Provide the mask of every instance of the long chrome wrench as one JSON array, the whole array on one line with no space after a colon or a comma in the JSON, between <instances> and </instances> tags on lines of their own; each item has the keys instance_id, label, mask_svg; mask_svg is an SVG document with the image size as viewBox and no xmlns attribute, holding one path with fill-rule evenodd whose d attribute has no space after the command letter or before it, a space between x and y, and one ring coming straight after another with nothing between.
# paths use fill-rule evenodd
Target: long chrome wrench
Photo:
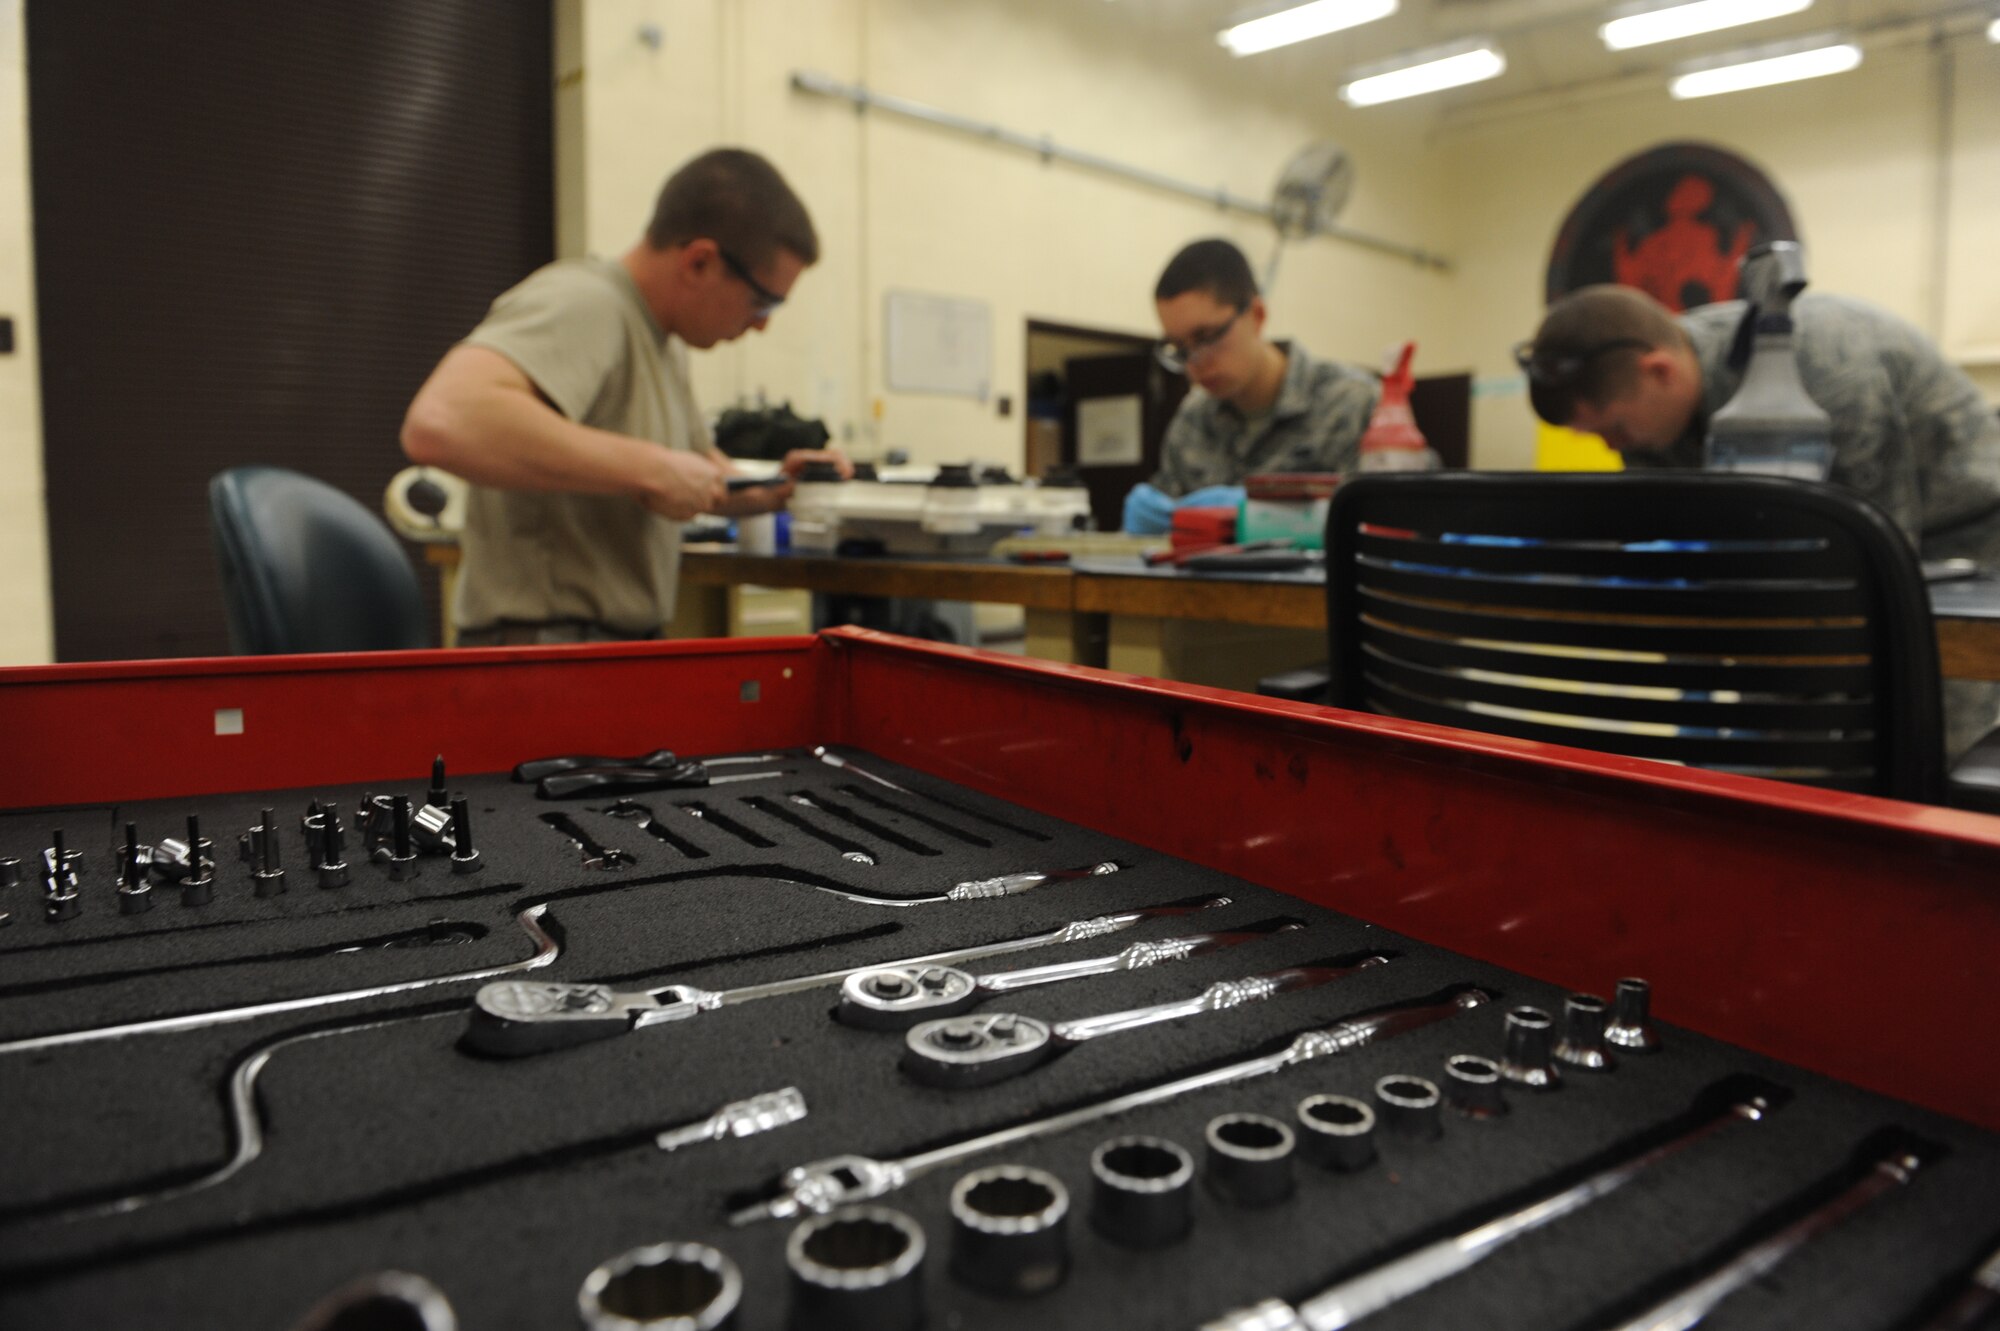
<instances>
[{"instance_id":1,"label":"long chrome wrench","mask_svg":"<svg viewBox=\"0 0 2000 1331\"><path fill-rule=\"evenodd\" d=\"M1203 933L1136 942L1112 954L976 976L960 968L929 964L901 964L868 969L852 974L843 983L836 1015L843 1023L866 1029L903 1031L927 1019L958 1015L988 996L1105 974L1137 970L1199 956L1305 926L1297 920L1279 919L1259 928Z\"/></svg>"},{"instance_id":2,"label":"long chrome wrench","mask_svg":"<svg viewBox=\"0 0 2000 1331\"><path fill-rule=\"evenodd\" d=\"M1759 1242L1632 1319L1618 1324L1612 1331L1684 1331L1701 1323L1722 1300L1773 1270L1801 1246L1898 1187L1908 1184L1923 1164L1922 1156L1900 1145L1884 1153L1860 1179L1821 1206Z\"/></svg>"},{"instance_id":3,"label":"long chrome wrench","mask_svg":"<svg viewBox=\"0 0 2000 1331\"><path fill-rule=\"evenodd\" d=\"M0 1043L0 1055L33 1051L86 1043L189 1030L256 1019L260 1017L356 1001L454 983L485 979L547 967L561 955L561 943L542 926L549 907L541 902L518 913L515 920L536 948L533 954L520 961L441 976L409 980L363 988L234 1007L25 1038Z\"/></svg>"},{"instance_id":4,"label":"long chrome wrench","mask_svg":"<svg viewBox=\"0 0 2000 1331\"><path fill-rule=\"evenodd\" d=\"M1376 953L1344 966L1302 966L1217 982L1190 996L1153 1005L1050 1024L1032 1017L1006 1013L951 1017L922 1023L908 1032L901 1066L911 1077L937 1087L962 1088L988 1085L1037 1067L1076 1045L1092 1039L1204 1013L1215 1012L1339 980L1360 970L1387 964L1390 958Z\"/></svg>"},{"instance_id":5,"label":"long chrome wrench","mask_svg":"<svg viewBox=\"0 0 2000 1331\"><path fill-rule=\"evenodd\" d=\"M1655 1165L1738 1121L1760 1122L1776 1105L1767 1095L1747 1093L1668 1140L1616 1162L1578 1182L1458 1234L1430 1243L1328 1288L1295 1307L1273 1298L1204 1323L1201 1331L1336 1331L1472 1267L1510 1242L1577 1211L1624 1186Z\"/></svg>"},{"instance_id":6,"label":"long chrome wrench","mask_svg":"<svg viewBox=\"0 0 2000 1331\"><path fill-rule=\"evenodd\" d=\"M856 1155L835 1156L795 1167L781 1175L777 1197L734 1212L729 1223L740 1226L772 1219L791 1219L808 1212L825 1213L843 1206L884 1196L931 1172L991 1152L1206 1089L1234 1084L1319 1058L1344 1055L1494 1001L1491 993L1468 986L1439 1001L1391 1006L1360 1014L1329 1027L1299 1033L1284 1049L941 1146L906 1157L884 1160Z\"/></svg>"},{"instance_id":7,"label":"long chrome wrench","mask_svg":"<svg viewBox=\"0 0 2000 1331\"><path fill-rule=\"evenodd\" d=\"M484 985L476 995L465 1043L480 1052L507 1057L522 1056L615 1036L727 1006L839 984L858 971L880 969L883 965L922 966L995 956L1064 943L1085 941L1123 930L1148 919L1178 916L1230 904L1230 898L1217 896L1186 905L1170 904L1075 921L1049 931L887 963L876 963L719 991L678 984L640 991L619 991L603 984L505 981Z\"/></svg>"}]
</instances>

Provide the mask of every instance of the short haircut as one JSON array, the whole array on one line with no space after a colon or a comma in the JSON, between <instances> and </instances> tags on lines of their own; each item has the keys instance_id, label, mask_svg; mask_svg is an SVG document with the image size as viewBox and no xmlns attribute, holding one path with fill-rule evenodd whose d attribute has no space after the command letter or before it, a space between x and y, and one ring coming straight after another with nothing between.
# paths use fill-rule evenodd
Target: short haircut
<instances>
[{"instance_id":1,"label":"short haircut","mask_svg":"<svg viewBox=\"0 0 2000 1331\"><path fill-rule=\"evenodd\" d=\"M1204 291L1220 303L1241 309L1246 308L1260 292L1248 261L1240 249L1226 239L1212 238L1194 242L1181 249L1168 264L1156 285L1155 300L1166 301L1191 291Z\"/></svg>"},{"instance_id":2,"label":"short haircut","mask_svg":"<svg viewBox=\"0 0 2000 1331\"><path fill-rule=\"evenodd\" d=\"M819 242L808 211L777 170L760 155L740 148L716 148L696 157L677 170L661 187L646 239L655 250L707 238L751 268L765 267L782 248L809 265L819 260Z\"/></svg>"},{"instance_id":3,"label":"short haircut","mask_svg":"<svg viewBox=\"0 0 2000 1331\"><path fill-rule=\"evenodd\" d=\"M1635 288L1610 283L1583 287L1557 300L1542 320L1524 365L1528 377L1531 403L1538 417L1553 425L1567 425L1579 403L1595 408L1622 397L1638 382L1637 359L1648 350L1692 344L1664 306Z\"/></svg>"}]
</instances>

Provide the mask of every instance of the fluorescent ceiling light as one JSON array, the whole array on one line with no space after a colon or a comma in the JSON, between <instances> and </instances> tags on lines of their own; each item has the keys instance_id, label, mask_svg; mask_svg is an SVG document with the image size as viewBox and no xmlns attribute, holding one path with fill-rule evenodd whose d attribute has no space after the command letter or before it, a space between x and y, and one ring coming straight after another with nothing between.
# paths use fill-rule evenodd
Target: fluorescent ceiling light
<instances>
[{"instance_id":1,"label":"fluorescent ceiling light","mask_svg":"<svg viewBox=\"0 0 2000 1331\"><path fill-rule=\"evenodd\" d=\"M1387 17L1396 12L1399 0L1312 0L1310 2L1235 24L1219 33L1217 41L1239 57L1310 39Z\"/></svg>"},{"instance_id":2,"label":"fluorescent ceiling light","mask_svg":"<svg viewBox=\"0 0 2000 1331\"><path fill-rule=\"evenodd\" d=\"M1599 27L1600 36L1609 49L1620 50L1662 42L1797 13L1809 8L1813 0L1697 0L1623 14Z\"/></svg>"},{"instance_id":3,"label":"fluorescent ceiling light","mask_svg":"<svg viewBox=\"0 0 2000 1331\"><path fill-rule=\"evenodd\" d=\"M1432 49L1405 57L1390 69L1379 66L1353 72L1355 76L1338 90L1342 99L1352 106L1367 106L1474 83L1495 77L1506 70L1506 60L1500 51L1487 42L1479 42Z\"/></svg>"},{"instance_id":4,"label":"fluorescent ceiling light","mask_svg":"<svg viewBox=\"0 0 2000 1331\"><path fill-rule=\"evenodd\" d=\"M1990 42L2000 43L2000 17L1996 17L1989 26L1987 30L1987 37Z\"/></svg>"},{"instance_id":5,"label":"fluorescent ceiling light","mask_svg":"<svg viewBox=\"0 0 2000 1331\"><path fill-rule=\"evenodd\" d=\"M1670 80L1669 91L1674 98L1687 99L1718 94L1844 72L1856 68L1862 61L1862 50L1854 44L1841 43L1758 58L1741 59L1737 62L1690 70Z\"/></svg>"}]
</instances>

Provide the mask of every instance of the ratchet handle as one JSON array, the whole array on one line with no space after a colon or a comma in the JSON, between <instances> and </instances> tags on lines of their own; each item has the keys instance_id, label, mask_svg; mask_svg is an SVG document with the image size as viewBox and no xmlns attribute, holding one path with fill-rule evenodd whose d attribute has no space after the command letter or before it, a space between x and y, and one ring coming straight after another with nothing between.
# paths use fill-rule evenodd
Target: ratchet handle
<instances>
[{"instance_id":1,"label":"ratchet handle","mask_svg":"<svg viewBox=\"0 0 2000 1331\"><path fill-rule=\"evenodd\" d=\"M611 757L588 755L543 758L522 763L513 768L512 779L516 782L529 783L560 774L588 768L639 768L672 769L679 761L673 751L662 748L646 754L628 757Z\"/></svg>"},{"instance_id":2,"label":"ratchet handle","mask_svg":"<svg viewBox=\"0 0 2000 1331\"><path fill-rule=\"evenodd\" d=\"M577 770L542 778L537 787L537 797L544 799L567 799L595 795L635 793L661 789L703 787L710 783L705 765L691 759L666 768L639 766L600 767Z\"/></svg>"}]
</instances>

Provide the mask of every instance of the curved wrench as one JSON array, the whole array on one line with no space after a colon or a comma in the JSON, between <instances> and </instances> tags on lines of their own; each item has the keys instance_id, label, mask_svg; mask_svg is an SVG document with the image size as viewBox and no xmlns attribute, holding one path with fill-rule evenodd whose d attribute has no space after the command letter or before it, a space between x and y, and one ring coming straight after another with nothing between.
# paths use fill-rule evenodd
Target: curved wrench
<instances>
[{"instance_id":1,"label":"curved wrench","mask_svg":"<svg viewBox=\"0 0 2000 1331\"><path fill-rule=\"evenodd\" d=\"M1084 1041L1198 1014L1222 1010L1342 979L1360 970L1388 964L1390 957L1373 953L1349 965L1294 967L1212 984L1195 995L1154 1005L1052 1024L1012 1013L953 1017L921 1023L908 1032L901 1066L908 1075L929 1085L952 1089L987 1085L1030 1070Z\"/></svg>"},{"instance_id":2,"label":"curved wrench","mask_svg":"<svg viewBox=\"0 0 2000 1331\"><path fill-rule=\"evenodd\" d=\"M844 980L835 1016L845 1024L876 1030L906 1030L924 1020L963 1014L987 996L1087 977L1140 969L1199 956L1305 926L1295 919L1283 918L1238 930L1204 933L1137 942L1113 954L977 976L955 967L915 964L886 966L857 972Z\"/></svg>"},{"instance_id":3,"label":"curved wrench","mask_svg":"<svg viewBox=\"0 0 2000 1331\"><path fill-rule=\"evenodd\" d=\"M841 983L856 971L879 969L883 962L853 967L717 992L676 984L643 991L619 991L603 984L505 981L484 985L476 995L464 1043L478 1052L507 1057L545 1052L690 1017L717 1008ZM1192 904L1169 904L1071 922L1058 929L891 963L895 965L924 965L976 959L1063 943L1083 941L1124 930L1146 919L1176 916L1231 903L1228 897L1211 897Z\"/></svg>"}]
</instances>

